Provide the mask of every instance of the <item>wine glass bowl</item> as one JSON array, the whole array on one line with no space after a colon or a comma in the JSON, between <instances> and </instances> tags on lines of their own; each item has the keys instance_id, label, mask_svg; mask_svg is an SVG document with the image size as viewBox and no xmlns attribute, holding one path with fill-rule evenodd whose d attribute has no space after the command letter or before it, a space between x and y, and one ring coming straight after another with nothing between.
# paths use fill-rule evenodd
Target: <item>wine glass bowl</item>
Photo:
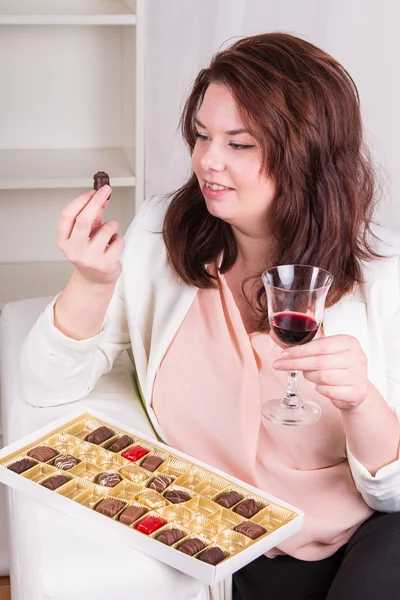
<instances>
[{"instance_id":1,"label":"wine glass bowl","mask_svg":"<svg viewBox=\"0 0 400 600\"><path fill-rule=\"evenodd\" d=\"M283 311L274 314L272 319L270 321L270 326L278 340L285 346L289 346L305 344L313 339L318 332L319 326L314 318L305 314L287 311Z\"/></svg>"},{"instance_id":2,"label":"wine glass bowl","mask_svg":"<svg viewBox=\"0 0 400 600\"><path fill-rule=\"evenodd\" d=\"M308 265L283 265L273 267L262 274L262 279L266 290L268 306L268 317L271 329L279 345L284 348L290 346L301 345L310 342L317 334L323 319L324 309L326 297L333 280L332 275L326 270ZM316 422L321 417L321 409L316 403L309 401L303 401L299 396L297 390L298 371L289 371L288 376L288 388L285 396L281 399L268 400L263 404L262 413L265 418L280 424L289 425L304 425Z\"/></svg>"}]
</instances>

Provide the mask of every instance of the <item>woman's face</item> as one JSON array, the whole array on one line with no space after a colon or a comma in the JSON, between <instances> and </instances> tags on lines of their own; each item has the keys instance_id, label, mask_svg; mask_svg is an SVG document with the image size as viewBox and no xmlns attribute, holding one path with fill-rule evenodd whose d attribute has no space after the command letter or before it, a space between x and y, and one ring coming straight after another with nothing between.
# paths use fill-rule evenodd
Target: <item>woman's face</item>
<instances>
[{"instance_id":1,"label":"woman's face","mask_svg":"<svg viewBox=\"0 0 400 600\"><path fill-rule=\"evenodd\" d=\"M261 149L255 140L246 129L241 119L230 91L225 86L218 84L210 84L206 91L203 102L198 112L196 120L197 139L192 155L192 165L205 199L208 211L213 215L227 222L240 231L249 235L263 236L268 234L266 215L274 194L274 184L261 170Z\"/></svg>"}]
</instances>

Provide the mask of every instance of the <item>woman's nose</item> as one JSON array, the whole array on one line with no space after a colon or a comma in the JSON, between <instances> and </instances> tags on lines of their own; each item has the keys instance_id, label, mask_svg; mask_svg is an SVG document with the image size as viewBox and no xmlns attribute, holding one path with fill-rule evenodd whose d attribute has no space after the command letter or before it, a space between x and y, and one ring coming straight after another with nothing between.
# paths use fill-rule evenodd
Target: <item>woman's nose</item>
<instances>
[{"instance_id":1,"label":"woman's nose","mask_svg":"<svg viewBox=\"0 0 400 600\"><path fill-rule=\"evenodd\" d=\"M217 149L215 145L210 144L207 149L204 153L201 160L202 166L204 170L210 169L216 171L223 171L225 168L225 162L222 153Z\"/></svg>"}]
</instances>

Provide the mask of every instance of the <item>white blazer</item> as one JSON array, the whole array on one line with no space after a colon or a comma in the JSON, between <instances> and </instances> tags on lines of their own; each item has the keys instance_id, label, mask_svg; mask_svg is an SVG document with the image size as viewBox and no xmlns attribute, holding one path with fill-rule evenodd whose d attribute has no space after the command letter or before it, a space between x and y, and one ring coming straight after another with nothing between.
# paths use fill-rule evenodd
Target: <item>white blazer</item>
<instances>
[{"instance_id":1,"label":"white blazer","mask_svg":"<svg viewBox=\"0 0 400 600\"><path fill-rule=\"evenodd\" d=\"M52 406L70 402L83 398L90 392L101 375L109 371L118 355L125 349L129 349L134 365L139 397L158 436L168 443L151 406L152 392L157 370L168 347L193 302L198 290L181 282L167 264L166 251L161 232L167 201L160 197L153 197L145 203L127 231L122 273L107 312L102 331L91 339L77 341L65 337L53 324L53 301L39 318L24 342L20 370L26 401L33 406ZM368 373L370 379L396 413L400 416L400 279L399 270L400 236L379 228L378 233L382 241L376 244L376 250L389 258L364 264L364 285L325 312L323 327L326 335L347 334L357 338L368 358ZM387 512L400 510L400 459L384 467L374 476L348 452L348 459L356 486L368 505L374 509Z\"/></svg>"}]
</instances>

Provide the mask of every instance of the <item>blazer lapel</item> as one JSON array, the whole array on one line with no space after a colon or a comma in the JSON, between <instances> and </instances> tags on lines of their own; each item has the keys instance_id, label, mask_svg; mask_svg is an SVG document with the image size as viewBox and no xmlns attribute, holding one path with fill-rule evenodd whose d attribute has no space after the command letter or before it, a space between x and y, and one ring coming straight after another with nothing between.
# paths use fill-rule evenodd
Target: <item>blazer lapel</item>
<instances>
[{"instance_id":1,"label":"blazer lapel","mask_svg":"<svg viewBox=\"0 0 400 600\"><path fill-rule=\"evenodd\" d=\"M153 325L152 338L147 373L145 392L145 397L148 414L152 421L159 435L165 440L165 435L162 431L151 405L154 382L158 369L165 354L196 296L198 289L187 285L178 281L172 272L168 277L168 281L161 281L158 283L155 297L163 300L156 304ZM179 379L176 384L179 385Z\"/></svg>"},{"instance_id":2,"label":"blazer lapel","mask_svg":"<svg viewBox=\"0 0 400 600\"><path fill-rule=\"evenodd\" d=\"M347 334L357 338L368 360L368 378L385 398L387 393L385 348L383 344L381 314L388 312L388 306L391 302L383 292L382 286L383 280L379 278L368 278L360 289L352 296L345 297L335 305L326 309L323 322L325 335Z\"/></svg>"},{"instance_id":3,"label":"blazer lapel","mask_svg":"<svg viewBox=\"0 0 400 600\"><path fill-rule=\"evenodd\" d=\"M358 339L365 354L368 356L370 351L366 305L360 293L357 297L352 296L343 298L335 305L326 309L324 314L323 325L325 335L329 336L341 334L349 335Z\"/></svg>"}]
</instances>

